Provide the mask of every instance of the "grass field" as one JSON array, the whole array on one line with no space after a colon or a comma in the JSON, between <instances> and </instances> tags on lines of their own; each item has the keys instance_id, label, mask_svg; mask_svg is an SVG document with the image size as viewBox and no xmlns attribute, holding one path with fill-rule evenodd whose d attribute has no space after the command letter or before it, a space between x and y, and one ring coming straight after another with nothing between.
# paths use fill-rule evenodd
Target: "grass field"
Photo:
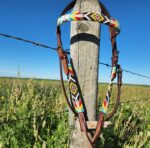
<instances>
[{"instance_id":1,"label":"grass field","mask_svg":"<svg viewBox=\"0 0 150 148\"><path fill-rule=\"evenodd\" d=\"M71 130L68 125L67 105L63 96L61 88L59 81L42 80L22 79L0 78L0 148L14 148L27 147L58 148L68 148L69 142L69 137ZM150 100L145 100L150 98L150 86L123 85L122 90L122 94L121 101L123 102L135 100L143 100L139 101L127 103L121 103L121 104L117 113L112 120L113 124L112 126L104 130L100 138L100 147L107 148L150 148ZM99 105L101 102L102 98L104 98L106 92L107 84L99 84ZM116 94L114 87L114 91L112 95L112 102L114 102Z\"/></svg>"}]
</instances>

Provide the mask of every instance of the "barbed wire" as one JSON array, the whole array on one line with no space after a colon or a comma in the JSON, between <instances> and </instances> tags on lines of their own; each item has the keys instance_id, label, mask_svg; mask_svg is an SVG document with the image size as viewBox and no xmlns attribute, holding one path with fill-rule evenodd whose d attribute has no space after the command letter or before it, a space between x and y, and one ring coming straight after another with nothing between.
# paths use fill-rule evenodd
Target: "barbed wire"
<instances>
[{"instance_id":1,"label":"barbed wire","mask_svg":"<svg viewBox=\"0 0 150 148\"><path fill-rule=\"evenodd\" d=\"M121 70L127 73L131 73L130 74L134 75L145 78L150 79L150 76L148 76L141 74L130 71L130 70L123 69ZM109 64L101 62L98 63L107 67L111 67L111 68L113 67Z\"/></svg>"},{"instance_id":2,"label":"barbed wire","mask_svg":"<svg viewBox=\"0 0 150 148\"><path fill-rule=\"evenodd\" d=\"M3 124L8 124L14 122L25 120L29 120L35 118L44 117L48 117L54 115L58 115L62 114L67 113L70 111L66 109L67 110L65 110L58 112L51 112L47 114L43 114L32 116L20 118L9 120L0 122L0 126L5 125ZM140 99L134 100L124 101L120 101L119 104L120 105L128 103L131 103L143 101L149 101L150 99L150 98L146 98L148 99ZM3 112L3 115L0 114L0 117L6 117L8 114L9 113L5 114ZM71 138L72 136L72 131L73 131L75 127L72 127L72 129L70 133ZM110 102L110 105L114 105L115 103L116 102L112 102L111 104ZM11 115L14 114L14 115L18 115L14 113L9 114ZM98 105L99 108L101 105Z\"/></svg>"},{"instance_id":3,"label":"barbed wire","mask_svg":"<svg viewBox=\"0 0 150 148\"><path fill-rule=\"evenodd\" d=\"M63 114L69 111L67 110L63 110L65 111L55 112L51 112L47 114L43 114L32 116L20 118L9 120L0 122L0 126L4 124L9 124L10 123L19 121L24 120L29 120L35 118L44 117L45 116L46 117L54 115L58 115ZM5 116L0 116L3 117L7 117Z\"/></svg>"},{"instance_id":4,"label":"barbed wire","mask_svg":"<svg viewBox=\"0 0 150 148\"><path fill-rule=\"evenodd\" d=\"M11 115L18 115L18 113L14 112L0 112L0 117L3 117ZM50 114L60 114L66 112L68 112L68 108L63 108L63 110L58 112L50 112ZM31 111L32 111L32 110L31 109Z\"/></svg>"},{"instance_id":5,"label":"barbed wire","mask_svg":"<svg viewBox=\"0 0 150 148\"><path fill-rule=\"evenodd\" d=\"M0 36L3 36L4 37L13 39L21 41L32 44L38 46L45 48L48 48L56 51L57 49L58 48L48 46L41 43L36 42L29 40L14 36L6 34L0 33ZM150 76L148 76L134 72L133 72L129 70L123 69L124 72L129 73L133 75L134 75L145 78L150 79ZM105 63L102 62L99 62L99 64L104 65L108 67L113 67L109 64ZM68 50L67 48L66 51Z\"/></svg>"},{"instance_id":6,"label":"barbed wire","mask_svg":"<svg viewBox=\"0 0 150 148\"><path fill-rule=\"evenodd\" d=\"M34 116L27 117L15 119L7 121L6 122L9 122L7 123L12 122L13 122L21 120L26 120L34 118L36 118L44 116L54 115L58 115L69 112L69 110L67 109L64 110L59 112L51 112L47 114L43 114ZM150 98L145 98L147 99L138 99L125 101L121 101L120 100L119 105L129 103L139 102L144 101L149 101L150 99ZM16 113L0 113L0 117L4 117L14 115L19 115ZM114 102L113 102L108 105L113 105L116 103ZM3 124L4 122L0 122L0 124ZM99 108L101 105L98 105Z\"/></svg>"},{"instance_id":7,"label":"barbed wire","mask_svg":"<svg viewBox=\"0 0 150 148\"><path fill-rule=\"evenodd\" d=\"M148 99L141 99L133 100L125 101L121 101L120 100L119 105L129 103L139 102L144 101L149 101L150 99L150 98L146 98ZM114 102L113 102L108 105L114 105L116 103Z\"/></svg>"},{"instance_id":8,"label":"barbed wire","mask_svg":"<svg viewBox=\"0 0 150 148\"><path fill-rule=\"evenodd\" d=\"M13 39L18 40L23 42L30 43L37 46L50 49L53 50L57 50L57 48L48 46L41 43L36 42L29 40L28 40L18 37L6 34L0 33L0 36L3 36L4 37Z\"/></svg>"},{"instance_id":9,"label":"barbed wire","mask_svg":"<svg viewBox=\"0 0 150 148\"><path fill-rule=\"evenodd\" d=\"M123 105L127 103L132 103L144 101L150 101L150 98L146 98L148 99L137 99L133 100L123 101L118 102L119 104L118 103L119 106ZM113 102L109 104L111 106L117 103L115 102ZM100 108L101 106L100 102L99 104L98 102L99 106L98 104L97 108Z\"/></svg>"}]
</instances>

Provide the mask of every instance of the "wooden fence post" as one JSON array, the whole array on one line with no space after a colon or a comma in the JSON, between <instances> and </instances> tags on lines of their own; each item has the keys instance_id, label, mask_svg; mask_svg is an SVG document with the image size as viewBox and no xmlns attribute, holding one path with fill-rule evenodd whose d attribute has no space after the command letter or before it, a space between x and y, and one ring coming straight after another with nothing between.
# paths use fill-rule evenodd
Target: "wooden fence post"
<instances>
[{"instance_id":1,"label":"wooden fence post","mask_svg":"<svg viewBox=\"0 0 150 148\"><path fill-rule=\"evenodd\" d=\"M91 122L96 120L96 104L97 100L98 84L98 64L99 60L100 30L100 24L95 22L85 21L79 21L77 22L72 22L71 25L71 56L78 79L84 100L85 105L86 107L88 118ZM71 125L75 124L73 132L70 141L71 141L70 146L70 148L87 148L89 143L88 142L87 138L84 133L81 132L78 120L74 121L73 117L70 112L69 117L70 115L69 119L70 125ZM77 0L77 2L73 10L77 10L81 12L94 12L101 13L101 9L98 0Z\"/></svg>"}]
</instances>

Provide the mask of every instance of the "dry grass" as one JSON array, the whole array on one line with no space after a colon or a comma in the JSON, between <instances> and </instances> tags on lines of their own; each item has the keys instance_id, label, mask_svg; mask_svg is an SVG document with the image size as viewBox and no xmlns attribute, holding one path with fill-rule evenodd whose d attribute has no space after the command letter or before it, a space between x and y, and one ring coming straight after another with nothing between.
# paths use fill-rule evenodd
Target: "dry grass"
<instances>
[{"instance_id":1,"label":"dry grass","mask_svg":"<svg viewBox=\"0 0 150 148\"><path fill-rule=\"evenodd\" d=\"M0 133L0 147L4 148L11 147L40 147L61 148L68 147L69 130L68 123L68 117L67 113L59 114L52 114L55 112L59 112L63 110L67 107L66 103L62 94L60 83L56 81L40 80L23 80L15 79L1 78L0 81L0 120L1 124ZM117 113L113 119L113 126L105 130L101 136L100 147L108 148L121 148L119 147L128 148L139 148L137 147L150 148L150 109L150 100L146 101L140 101L132 103L125 103L121 104ZM122 88L122 94L121 101L126 101L140 99L150 99L150 86L144 86L124 85ZM99 87L99 98L101 101L104 97L107 89L107 84L101 84ZM38 117L26 120L14 121L20 118L34 116L38 115L43 115ZM112 95L112 103L115 99L116 95L116 85L114 91ZM11 120L13 122L7 122Z\"/></svg>"}]
</instances>

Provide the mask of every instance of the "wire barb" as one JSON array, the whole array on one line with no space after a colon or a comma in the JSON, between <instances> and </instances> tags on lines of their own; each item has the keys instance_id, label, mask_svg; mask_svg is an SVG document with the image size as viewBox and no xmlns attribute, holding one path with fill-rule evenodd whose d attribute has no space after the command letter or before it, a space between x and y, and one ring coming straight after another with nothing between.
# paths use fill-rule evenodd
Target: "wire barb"
<instances>
[{"instance_id":1,"label":"wire barb","mask_svg":"<svg viewBox=\"0 0 150 148\"><path fill-rule=\"evenodd\" d=\"M4 37L13 39L21 41L28 43L32 43L31 44L45 48L46 48L57 51L57 48L48 46L44 44L35 42L30 40L28 40L18 37L6 34L0 33L0 36L3 36ZM145 78L150 79L150 76L146 76L146 75L136 73L125 69L123 69L121 70L127 73L131 73L130 74ZM98 63L107 67L113 67L111 65L106 63L100 62ZM69 50L67 49L63 51L67 52L66 53L66 54L70 54Z\"/></svg>"},{"instance_id":2,"label":"wire barb","mask_svg":"<svg viewBox=\"0 0 150 148\"><path fill-rule=\"evenodd\" d=\"M3 36L4 37L13 39L22 41L27 43L31 43L31 44L45 48L47 48L53 50L57 50L57 48L48 46L40 43L29 40L28 40L18 37L6 34L0 33L0 36Z\"/></svg>"},{"instance_id":3,"label":"wire barb","mask_svg":"<svg viewBox=\"0 0 150 148\"><path fill-rule=\"evenodd\" d=\"M131 73L130 74L134 75L145 78L150 79L150 76L148 76L136 73L125 69L123 69L121 70L127 73ZM103 63L104 62L99 62L100 65L103 65L107 67L113 67L109 64Z\"/></svg>"}]
</instances>

